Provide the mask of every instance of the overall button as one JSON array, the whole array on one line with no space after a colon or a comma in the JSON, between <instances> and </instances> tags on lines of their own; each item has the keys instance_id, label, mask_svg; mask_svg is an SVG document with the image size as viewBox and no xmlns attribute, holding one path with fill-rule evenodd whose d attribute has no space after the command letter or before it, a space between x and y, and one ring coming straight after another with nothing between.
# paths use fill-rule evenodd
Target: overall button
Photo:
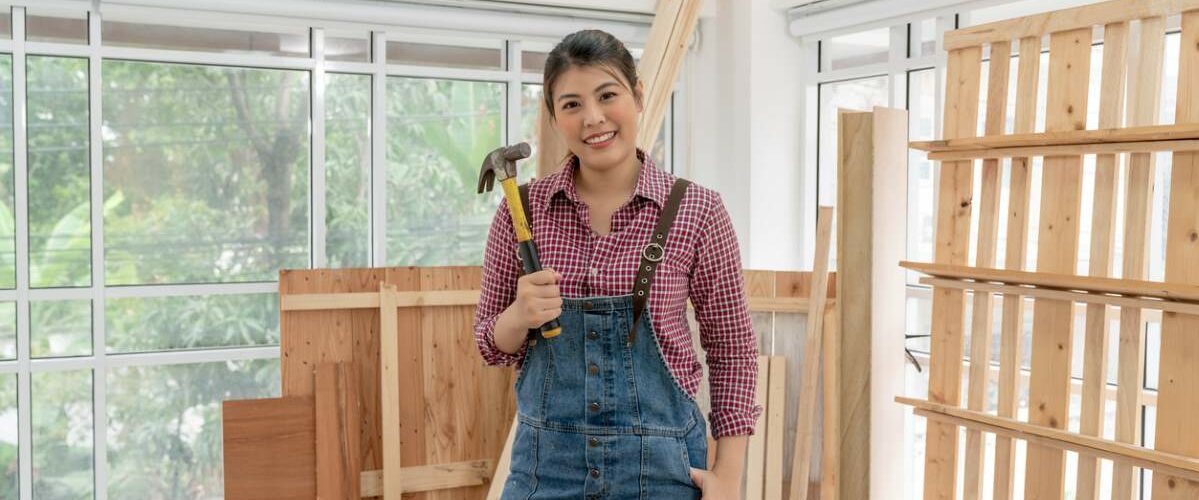
<instances>
[{"instance_id":1,"label":"overall button","mask_svg":"<svg viewBox=\"0 0 1199 500\"><path fill-rule=\"evenodd\" d=\"M584 301L581 305L582 309L585 310L591 310L593 307L593 303L589 301Z\"/></svg>"},{"instance_id":2,"label":"overall button","mask_svg":"<svg viewBox=\"0 0 1199 500\"><path fill-rule=\"evenodd\" d=\"M600 444L598 438L593 437L589 439L588 443L590 447L596 447Z\"/></svg>"},{"instance_id":3,"label":"overall button","mask_svg":"<svg viewBox=\"0 0 1199 500\"><path fill-rule=\"evenodd\" d=\"M600 476L600 472L598 469L592 468L590 471L590 476L593 478L597 478Z\"/></svg>"},{"instance_id":4,"label":"overall button","mask_svg":"<svg viewBox=\"0 0 1199 500\"><path fill-rule=\"evenodd\" d=\"M593 375L597 374L599 370L598 366L593 363L588 366L588 372Z\"/></svg>"},{"instance_id":5,"label":"overall button","mask_svg":"<svg viewBox=\"0 0 1199 500\"><path fill-rule=\"evenodd\" d=\"M590 340L596 340L598 337L598 333L594 331L591 331L587 333L587 338Z\"/></svg>"},{"instance_id":6,"label":"overall button","mask_svg":"<svg viewBox=\"0 0 1199 500\"><path fill-rule=\"evenodd\" d=\"M600 409L600 403L596 402L591 402L589 405L590 410L594 412L598 412Z\"/></svg>"}]
</instances>

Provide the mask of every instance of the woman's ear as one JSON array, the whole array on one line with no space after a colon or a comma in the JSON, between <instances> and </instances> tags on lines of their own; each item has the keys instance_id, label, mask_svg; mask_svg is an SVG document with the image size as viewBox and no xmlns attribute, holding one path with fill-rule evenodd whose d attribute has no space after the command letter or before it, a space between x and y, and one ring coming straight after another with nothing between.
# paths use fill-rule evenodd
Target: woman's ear
<instances>
[{"instance_id":1,"label":"woman's ear","mask_svg":"<svg viewBox=\"0 0 1199 500\"><path fill-rule=\"evenodd\" d=\"M639 79L634 88L634 95L637 107L639 113L644 111L644 86L642 81Z\"/></svg>"}]
</instances>

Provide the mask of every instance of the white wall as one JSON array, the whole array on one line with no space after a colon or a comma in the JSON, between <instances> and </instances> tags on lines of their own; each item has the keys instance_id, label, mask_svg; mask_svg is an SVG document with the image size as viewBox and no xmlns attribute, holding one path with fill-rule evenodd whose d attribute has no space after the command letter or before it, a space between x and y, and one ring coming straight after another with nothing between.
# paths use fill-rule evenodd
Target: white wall
<instances>
[{"instance_id":1,"label":"white wall","mask_svg":"<svg viewBox=\"0 0 1199 500\"><path fill-rule=\"evenodd\" d=\"M701 20L701 39L686 69L687 93L690 118L680 129L690 147L689 162L679 172L691 179L720 192L731 215L739 237L745 268L787 270L809 269L811 263L801 260L804 229L801 225L804 196L801 156L801 69L804 63L800 44L788 34L787 13L773 9L769 0L712 0L715 16Z\"/></svg>"}]
</instances>

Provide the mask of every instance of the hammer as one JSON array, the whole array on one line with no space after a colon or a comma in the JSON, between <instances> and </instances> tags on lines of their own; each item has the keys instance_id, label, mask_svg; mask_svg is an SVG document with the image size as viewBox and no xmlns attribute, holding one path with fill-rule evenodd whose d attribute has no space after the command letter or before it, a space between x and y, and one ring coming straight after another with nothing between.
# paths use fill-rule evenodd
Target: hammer
<instances>
[{"instance_id":1,"label":"hammer","mask_svg":"<svg viewBox=\"0 0 1199 500\"><path fill-rule=\"evenodd\" d=\"M483 159L477 190L479 194L493 190L495 180L499 179L508 205L517 241L517 250L521 260L524 273L528 274L542 270L536 246L523 204L520 197L516 180L517 174L516 161L530 156L531 148L527 143L522 142L512 146L501 147L491 152ZM546 340L561 334L561 326L556 318L539 327L542 335Z\"/></svg>"}]
</instances>

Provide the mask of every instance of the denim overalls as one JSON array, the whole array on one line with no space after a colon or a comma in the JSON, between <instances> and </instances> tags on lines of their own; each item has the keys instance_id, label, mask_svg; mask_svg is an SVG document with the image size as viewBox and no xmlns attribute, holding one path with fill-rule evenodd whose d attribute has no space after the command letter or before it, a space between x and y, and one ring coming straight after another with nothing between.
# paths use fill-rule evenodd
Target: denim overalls
<instances>
[{"instance_id":1,"label":"denim overalls","mask_svg":"<svg viewBox=\"0 0 1199 500\"><path fill-rule=\"evenodd\" d=\"M612 297L563 298L562 334L549 340L538 335L531 337L517 383L518 425L512 453L510 473L501 496L505 500L562 499L699 499L700 493L691 480L689 468L707 468L707 426L698 405L675 381L661 354L647 307L633 332L634 294ZM666 229L654 233L667 235L670 217L664 216ZM648 292L648 285L635 288L633 294ZM669 204L679 202L673 194ZM663 214L675 212L664 207Z\"/></svg>"}]
</instances>

